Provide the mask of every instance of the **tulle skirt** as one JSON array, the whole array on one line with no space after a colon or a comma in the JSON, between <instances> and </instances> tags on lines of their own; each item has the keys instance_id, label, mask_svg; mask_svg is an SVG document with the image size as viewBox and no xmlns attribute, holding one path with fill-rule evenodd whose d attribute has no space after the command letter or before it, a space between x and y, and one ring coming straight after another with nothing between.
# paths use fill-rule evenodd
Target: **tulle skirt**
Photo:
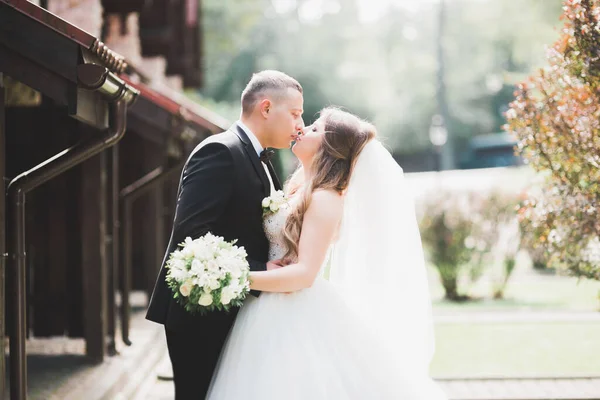
<instances>
[{"instance_id":1,"label":"tulle skirt","mask_svg":"<svg viewBox=\"0 0 600 400\"><path fill-rule=\"evenodd\" d=\"M432 400L445 399L444 394L432 380L425 376L416 376L391 343L383 338L367 320L359 315L337 288L326 280L318 278L311 288L290 294L264 293L258 298L249 296L239 313L228 338L214 375L207 399L213 400L308 400L381 399Z\"/></svg>"}]
</instances>

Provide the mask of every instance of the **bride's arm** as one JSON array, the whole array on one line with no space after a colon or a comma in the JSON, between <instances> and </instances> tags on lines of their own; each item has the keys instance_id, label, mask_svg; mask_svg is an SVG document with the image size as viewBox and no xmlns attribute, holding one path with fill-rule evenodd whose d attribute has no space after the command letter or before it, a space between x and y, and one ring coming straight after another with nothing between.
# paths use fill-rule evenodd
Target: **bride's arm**
<instances>
[{"instance_id":1,"label":"bride's arm","mask_svg":"<svg viewBox=\"0 0 600 400\"><path fill-rule=\"evenodd\" d=\"M335 234L342 215L342 205L343 199L341 195L333 191L327 190L320 190L313 193L311 203L304 217L299 245L298 262L275 270L255 272L250 272L251 289L270 292L291 292L310 287L313 283L325 259L328 248Z\"/></svg>"}]
</instances>

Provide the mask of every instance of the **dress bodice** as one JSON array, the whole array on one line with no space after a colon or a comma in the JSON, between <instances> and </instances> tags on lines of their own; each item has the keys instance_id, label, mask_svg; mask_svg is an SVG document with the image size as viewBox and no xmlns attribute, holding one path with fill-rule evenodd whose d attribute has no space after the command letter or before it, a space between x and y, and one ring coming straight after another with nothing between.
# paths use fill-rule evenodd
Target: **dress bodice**
<instances>
[{"instance_id":1,"label":"dress bodice","mask_svg":"<svg viewBox=\"0 0 600 400\"><path fill-rule=\"evenodd\" d=\"M285 206L274 213L270 213L264 218L263 223L266 236L269 242L269 261L278 260L283 258L287 252L287 248L284 242L283 232L287 219L291 212L293 206L287 203ZM330 247L327 255L319 272L319 276L325 276L327 267L331 253L332 247Z\"/></svg>"},{"instance_id":2,"label":"dress bodice","mask_svg":"<svg viewBox=\"0 0 600 400\"><path fill-rule=\"evenodd\" d=\"M276 260L283 258L287 251L283 237L283 231L287 218L291 212L291 206L287 205L274 213L269 213L264 219L264 228L266 236L269 242L269 261Z\"/></svg>"}]
</instances>

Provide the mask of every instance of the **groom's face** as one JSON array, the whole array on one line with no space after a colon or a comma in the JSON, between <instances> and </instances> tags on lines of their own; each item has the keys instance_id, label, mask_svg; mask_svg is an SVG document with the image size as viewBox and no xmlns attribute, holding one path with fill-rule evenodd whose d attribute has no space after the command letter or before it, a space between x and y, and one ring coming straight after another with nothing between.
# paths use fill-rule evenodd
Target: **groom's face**
<instances>
[{"instance_id":1,"label":"groom's face","mask_svg":"<svg viewBox=\"0 0 600 400\"><path fill-rule=\"evenodd\" d=\"M281 149L290 147L291 143L295 140L298 134L304 127L304 123L302 119L303 109L303 97L300 92L289 87L286 92L279 96L273 99L266 122L270 133L270 142L269 147Z\"/></svg>"}]
</instances>

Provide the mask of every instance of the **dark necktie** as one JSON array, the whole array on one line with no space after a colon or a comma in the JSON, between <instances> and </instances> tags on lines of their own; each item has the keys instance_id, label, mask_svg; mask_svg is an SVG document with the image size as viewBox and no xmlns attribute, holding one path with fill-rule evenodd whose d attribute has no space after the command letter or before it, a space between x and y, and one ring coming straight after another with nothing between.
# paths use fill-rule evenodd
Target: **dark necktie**
<instances>
[{"instance_id":1,"label":"dark necktie","mask_svg":"<svg viewBox=\"0 0 600 400\"><path fill-rule=\"evenodd\" d=\"M275 154L275 151L272 149L266 149L261 152L260 157L259 157L261 162L268 163Z\"/></svg>"}]
</instances>

